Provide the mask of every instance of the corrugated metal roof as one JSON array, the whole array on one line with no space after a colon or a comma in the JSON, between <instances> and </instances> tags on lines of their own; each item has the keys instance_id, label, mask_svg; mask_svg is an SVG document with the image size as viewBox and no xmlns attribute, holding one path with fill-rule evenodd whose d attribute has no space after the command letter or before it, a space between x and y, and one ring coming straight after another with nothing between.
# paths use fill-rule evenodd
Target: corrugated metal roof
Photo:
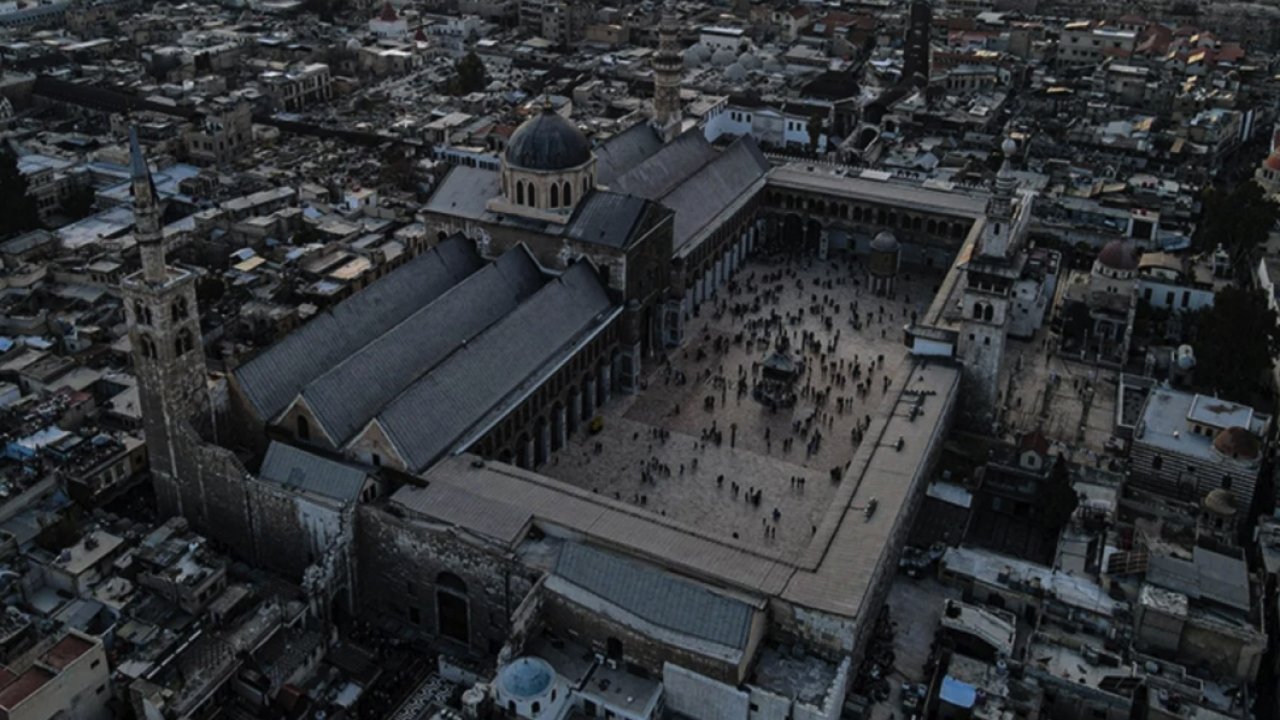
<instances>
[{"instance_id":1,"label":"corrugated metal roof","mask_svg":"<svg viewBox=\"0 0 1280 720\"><path fill-rule=\"evenodd\" d=\"M702 586L645 564L578 543L566 543L562 549L554 571L556 575L651 623L673 631L741 650L747 645L753 610L749 605L716 593Z\"/></svg>"},{"instance_id":2,"label":"corrugated metal roof","mask_svg":"<svg viewBox=\"0 0 1280 720\"><path fill-rule=\"evenodd\" d=\"M234 371L238 385L262 418L273 419L293 401L305 385L482 267L484 263L469 240L455 235L349 298L317 316Z\"/></svg>"},{"instance_id":3,"label":"corrugated metal roof","mask_svg":"<svg viewBox=\"0 0 1280 720\"><path fill-rule=\"evenodd\" d=\"M573 265L558 278L546 284L511 313L460 348L418 380L380 412L378 418L412 470L421 470L449 450L471 428L502 405L504 399L516 392L546 364L558 358L577 339L600 328L614 306L594 268L586 262Z\"/></svg>"},{"instance_id":4,"label":"corrugated metal roof","mask_svg":"<svg viewBox=\"0 0 1280 720\"><path fill-rule=\"evenodd\" d=\"M344 443L415 380L428 372L456 349L511 312L542 285L546 279L525 246L519 245L433 300L308 384L301 393L319 423L337 443Z\"/></svg>"},{"instance_id":5,"label":"corrugated metal roof","mask_svg":"<svg viewBox=\"0 0 1280 720\"><path fill-rule=\"evenodd\" d=\"M344 502L352 502L357 499L367 477L366 473L361 469L315 455L299 448L273 441L269 447L258 476L261 480L320 495Z\"/></svg>"}]
</instances>

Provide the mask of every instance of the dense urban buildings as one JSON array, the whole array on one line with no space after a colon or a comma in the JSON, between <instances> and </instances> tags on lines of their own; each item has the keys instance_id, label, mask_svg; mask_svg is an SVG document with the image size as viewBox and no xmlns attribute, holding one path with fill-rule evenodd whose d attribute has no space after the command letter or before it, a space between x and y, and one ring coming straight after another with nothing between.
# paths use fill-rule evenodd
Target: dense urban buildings
<instances>
[{"instance_id":1,"label":"dense urban buildings","mask_svg":"<svg viewBox=\"0 0 1280 720\"><path fill-rule=\"evenodd\" d=\"M33 0L0 4L0 518L0 714L27 719L523 718L1261 720L1277 715L1280 525L1273 463L1279 350L1280 10L1266 2L1070 3L992 1L700 2L250 0L240 3Z\"/></svg>"}]
</instances>

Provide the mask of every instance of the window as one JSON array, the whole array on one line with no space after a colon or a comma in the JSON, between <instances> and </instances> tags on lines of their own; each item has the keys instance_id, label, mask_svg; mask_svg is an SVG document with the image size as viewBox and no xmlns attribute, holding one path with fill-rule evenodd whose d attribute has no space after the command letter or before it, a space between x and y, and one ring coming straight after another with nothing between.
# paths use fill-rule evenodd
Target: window
<instances>
[{"instance_id":1,"label":"window","mask_svg":"<svg viewBox=\"0 0 1280 720\"><path fill-rule=\"evenodd\" d=\"M1232 478L1228 475L1223 475L1221 482L1221 488L1227 490L1232 490Z\"/></svg>"},{"instance_id":2,"label":"window","mask_svg":"<svg viewBox=\"0 0 1280 720\"><path fill-rule=\"evenodd\" d=\"M523 181L517 181L516 186L516 204L523 205L525 196L524 189L524 185Z\"/></svg>"},{"instance_id":3,"label":"window","mask_svg":"<svg viewBox=\"0 0 1280 720\"><path fill-rule=\"evenodd\" d=\"M141 353L145 359L156 359L157 355L156 346L150 337L146 336L142 336L140 339Z\"/></svg>"},{"instance_id":4,"label":"window","mask_svg":"<svg viewBox=\"0 0 1280 720\"><path fill-rule=\"evenodd\" d=\"M530 184L528 188L528 205L532 207L537 207L536 193L536 189L534 185Z\"/></svg>"},{"instance_id":5,"label":"window","mask_svg":"<svg viewBox=\"0 0 1280 720\"><path fill-rule=\"evenodd\" d=\"M306 417L300 415L296 418L295 427L296 436L299 440L306 441L310 441L311 437L309 422Z\"/></svg>"},{"instance_id":6,"label":"window","mask_svg":"<svg viewBox=\"0 0 1280 720\"><path fill-rule=\"evenodd\" d=\"M572 185L566 180L563 185L563 204L567 207L572 205Z\"/></svg>"},{"instance_id":7,"label":"window","mask_svg":"<svg viewBox=\"0 0 1280 720\"><path fill-rule=\"evenodd\" d=\"M1156 471L1160 470L1162 466L1162 457L1159 455L1155 455L1152 460L1152 469Z\"/></svg>"},{"instance_id":8,"label":"window","mask_svg":"<svg viewBox=\"0 0 1280 720\"><path fill-rule=\"evenodd\" d=\"M553 182L551 185L549 193L549 207L554 208L558 207L559 203L559 185Z\"/></svg>"},{"instance_id":9,"label":"window","mask_svg":"<svg viewBox=\"0 0 1280 720\"><path fill-rule=\"evenodd\" d=\"M185 297L179 297L173 302L171 309L171 317L174 322L187 318L190 311Z\"/></svg>"},{"instance_id":10,"label":"window","mask_svg":"<svg viewBox=\"0 0 1280 720\"><path fill-rule=\"evenodd\" d=\"M180 331L175 339L175 355L182 356L191 350L194 344L190 329L185 328Z\"/></svg>"}]
</instances>

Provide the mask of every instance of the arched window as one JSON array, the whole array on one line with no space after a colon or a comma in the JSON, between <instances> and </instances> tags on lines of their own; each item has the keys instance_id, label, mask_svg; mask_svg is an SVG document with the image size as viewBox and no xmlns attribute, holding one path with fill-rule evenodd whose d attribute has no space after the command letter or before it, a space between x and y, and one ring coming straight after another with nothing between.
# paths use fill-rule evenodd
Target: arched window
<instances>
[{"instance_id":1,"label":"arched window","mask_svg":"<svg viewBox=\"0 0 1280 720\"><path fill-rule=\"evenodd\" d=\"M536 191L535 187L531 182L528 187L528 205L532 207L537 207Z\"/></svg>"},{"instance_id":2,"label":"arched window","mask_svg":"<svg viewBox=\"0 0 1280 720\"><path fill-rule=\"evenodd\" d=\"M525 189L523 181L517 181L516 186L516 204L523 205L525 201Z\"/></svg>"},{"instance_id":3,"label":"arched window","mask_svg":"<svg viewBox=\"0 0 1280 720\"><path fill-rule=\"evenodd\" d=\"M1156 471L1160 470L1162 466L1162 456L1157 455L1152 458L1152 469Z\"/></svg>"},{"instance_id":4,"label":"arched window","mask_svg":"<svg viewBox=\"0 0 1280 720\"><path fill-rule=\"evenodd\" d=\"M563 204L567 207L572 206L573 201L572 186L568 181L565 181L563 185Z\"/></svg>"},{"instance_id":5,"label":"arched window","mask_svg":"<svg viewBox=\"0 0 1280 720\"><path fill-rule=\"evenodd\" d=\"M157 356L155 344L150 337L142 336L139 341L143 357L150 359L155 359Z\"/></svg>"},{"instance_id":6,"label":"arched window","mask_svg":"<svg viewBox=\"0 0 1280 720\"><path fill-rule=\"evenodd\" d=\"M462 595L467 595L467 587L465 581L455 574L447 571L445 571L438 574L436 578L436 584L439 589L444 589Z\"/></svg>"},{"instance_id":7,"label":"arched window","mask_svg":"<svg viewBox=\"0 0 1280 720\"><path fill-rule=\"evenodd\" d=\"M175 339L175 354L180 357L193 348L193 341L190 331L185 328L178 333Z\"/></svg>"},{"instance_id":8,"label":"arched window","mask_svg":"<svg viewBox=\"0 0 1280 720\"><path fill-rule=\"evenodd\" d=\"M540 713L541 707L539 701L534 701L531 705L532 715L536 716Z\"/></svg>"},{"instance_id":9,"label":"arched window","mask_svg":"<svg viewBox=\"0 0 1280 720\"><path fill-rule=\"evenodd\" d=\"M549 207L554 208L559 207L559 185L553 182L550 187L549 194Z\"/></svg>"},{"instance_id":10,"label":"arched window","mask_svg":"<svg viewBox=\"0 0 1280 720\"><path fill-rule=\"evenodd\" d=\"M171 312L172 320L175 322L186 318L189 314L189 310L186 298L182 297L176 298L171 307Z\"/></svg>"},{"instance_id":11,"label":"arched window","mask_svg":"<svg viewBox=\"0 0 1280 720\"><path fill-rule=\"evenodd\" d=\"M973 306L973 315L974 319L982 319L982 303L978 303Z\"/></svg>"},{"instance_id":12,"label":"arched window","mask_svg":"<svg viewBox=\"0 0 1280 720\"><path fill-rule=\"evenodd\" d=\"M309 442L311 438L309 422L306 417L299 415L296 419L296 437L300 440Z\"/></svg>"},{"instance_id":13,"label":"arched window","mask_svg":"<svg viewBox=\"0 0 1280 720\"><path fill-rule=\"evenodd\" d=\"M993 319L994 309L992 305L986 305L983 310L983 319L987 321L991 321Z\"/></svg>"}]
</instances>

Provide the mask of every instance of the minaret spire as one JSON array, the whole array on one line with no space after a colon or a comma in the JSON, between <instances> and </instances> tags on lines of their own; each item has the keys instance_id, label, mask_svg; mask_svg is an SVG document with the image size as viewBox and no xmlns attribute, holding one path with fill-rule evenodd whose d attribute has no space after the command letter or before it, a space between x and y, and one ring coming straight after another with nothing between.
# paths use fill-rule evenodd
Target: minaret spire
<instances>
[{"instance_id":1,"label":"minaret spire","mask_svg":"<svg viewBox=\"0 0 1280 720\"><path fill-rule=\"evenodd\" d=\"M166 282L166 274L160 209L157 195L152 177L138 140L136 127L129 128L129 139L131 162L131 176L135 222L135 238L142 260L143 279L148 283L158 285Z\"/></svg>"},{"instance_id":2,"label":"minaret spire","mask_svg":"<svg viewBox=\"0 0 1280 720\"><path fill-rule=\"evenodd\" d=\"M659 28L659 46L652 62L654 78L653 123L665 141L670 141L678 133L682 117L680 90L683 62L678 42L678 22L673 8L668 5L663 7Z\"/></svg>"}]
</instances>

